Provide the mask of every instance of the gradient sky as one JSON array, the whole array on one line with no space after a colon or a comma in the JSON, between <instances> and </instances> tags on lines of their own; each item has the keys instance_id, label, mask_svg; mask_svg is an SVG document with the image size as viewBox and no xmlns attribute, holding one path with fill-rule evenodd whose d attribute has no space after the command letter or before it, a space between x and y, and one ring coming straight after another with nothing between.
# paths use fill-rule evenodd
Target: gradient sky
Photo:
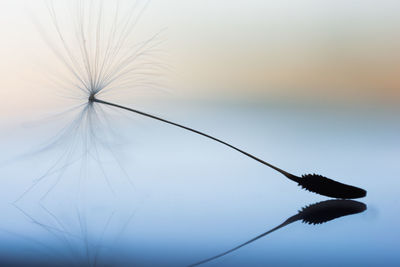
<instances>
[{"instance_id":1,"label":"gradient sky","mask_svg":"<svg viewBox=\"0 0 400 267\"><path fill-rule=\"evenodd\" d=\"M400 100L399 80L400 64L400 16L400 2L387 0L351 1L284 1L238 0L229 1L215 0L173 0L167 1L153 0L138 27L138 32L149 35L163 27L168 27L163 48L168 55L168 63L173 71L167 74L171 93L184 98L245 98L267 100L284 97L302 101L316 98L324 101L373 103L380 104L398 104ZM40 81L46 79L45 71L37 67L39 58L46 66L52 66L52 58L29 17L30 12L40 18L47 15L41 1L13 0L3 0L0 4L0 47L2 82L0 96L8 101L0 109L6 112L22 102L45 101L46 97L40 86Z\"/></svg>"}]
</instances>

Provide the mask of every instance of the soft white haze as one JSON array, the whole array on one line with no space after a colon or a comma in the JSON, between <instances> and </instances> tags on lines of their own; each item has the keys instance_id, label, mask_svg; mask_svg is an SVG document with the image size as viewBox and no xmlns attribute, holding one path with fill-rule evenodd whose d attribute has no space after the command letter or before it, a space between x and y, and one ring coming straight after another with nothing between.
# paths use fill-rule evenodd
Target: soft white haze
<instances>
[{"instance_id":1,"label":"soft white haze","mask_svg":"<svg viewBox=\"0 0 400 267\"><path fill-rule=\"evenodd\" d=\"M150 35L162 28L167 27L163 49L169 57L164 58L171 67L166 85L169 93L180 98L240 98L265 100L288 98L299 102L315 98L327 101L381 103L398 103L400 99L398 72L400 68L399 40L400 24L400 3L396 1L285 1L238 0L234 1L191 0L184 1L173 0L169 1L152 1L137 29L138 37ZM31 19L31 13L40 21L46 21L47 12L42 1L5 0L0 2L0 49L2 81L0 97L7 100L0 108L2 115L16 112L15 108L52 102L52 90L45 86L47 78L46 69L56 65L55 58L43 42Z\"/></svg>"}]
</instances>

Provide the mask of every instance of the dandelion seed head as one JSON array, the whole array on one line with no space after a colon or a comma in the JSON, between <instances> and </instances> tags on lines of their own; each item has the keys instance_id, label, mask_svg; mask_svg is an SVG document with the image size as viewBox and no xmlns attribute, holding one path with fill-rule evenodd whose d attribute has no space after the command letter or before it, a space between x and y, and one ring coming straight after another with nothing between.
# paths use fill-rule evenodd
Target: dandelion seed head
<instances>
[{"instance_id":1,"label":"dandelion seed head","mask_svg":"<svg viewBox=\"0 0 400 267\"><path fill-rule=\"evenodd\" d=\"M45 42L60 64L49 72L49 79L55 92L61 93L62 98L77 101L76 105L59 115L69 118L69 122L64 123L58 133L44 146L43 151L52 148L61 147L62 154L46 172L43 176L35 180L34 187L55 173L57 177L51 182L50 191L59 183L67 166L74 165L81 165L79 176L89 176L91 167L103 176L107 184L112 188L109 175L103 168L104 161L113 158L118 161L118 154L113 143L121 138L113 129L111 115L109 109L94 102L97 97L106 97L113 94L118 96L129 95L133 92L143 90L156 90L161 87L163 77L162 72L168 68L158 56L164 52L159 48L163 41L162 35L165 28L149 35L145 38L139 38L136 34L140 20L147 9L150 1L86 1L82 0L68 1L53 1L49 0L44 2L48 13L48 23L42 22L40 18L36 23Z\"/></svg>"},{"instance_id":2,"label":"dandelion seed head","mask_svg":"<svg viewBox=\"0 0 400 267\"><path fill-rule=\"evenodd\" d=\"M39 19L38 24L45 42L61 64L59 68L52 78L57 90L62 89L68 97L87 101L95 96L102 97L114 94L120 96L148 90L159 90L165 86L163 73L169 68L162 59L164 52L161 48L161 44L165 41L163 35L165 28L157 31L144 33L139 30L141 20L151 2L147 0L127 1L90 1L76 0L74 1L45 1L48 16L48 22L44 23Z\"/></svg>"}]
</instances>

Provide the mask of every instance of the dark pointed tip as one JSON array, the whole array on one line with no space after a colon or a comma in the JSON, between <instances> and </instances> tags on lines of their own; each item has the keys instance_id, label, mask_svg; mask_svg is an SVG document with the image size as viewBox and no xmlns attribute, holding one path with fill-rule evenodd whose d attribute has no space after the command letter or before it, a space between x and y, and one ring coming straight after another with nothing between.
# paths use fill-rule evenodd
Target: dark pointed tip
<instances>
[{"instance_id":1,"label":"dark pointed tip","mask_svg":"<svg viewBox=\"0 0 400 267\"><path fill-rule=\"evenodd\" d=\"M360 198L365 197L367 195L367 191L363 189L359 188L360 190Z\"/></svg>"}]
</instances>

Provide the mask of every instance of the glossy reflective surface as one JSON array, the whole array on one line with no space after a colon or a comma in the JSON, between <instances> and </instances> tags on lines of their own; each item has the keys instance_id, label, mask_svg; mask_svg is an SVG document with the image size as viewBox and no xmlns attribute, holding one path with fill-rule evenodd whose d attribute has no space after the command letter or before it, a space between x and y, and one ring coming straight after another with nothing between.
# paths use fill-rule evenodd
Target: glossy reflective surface
<instances>
[{"instance_id":1,"label":"glossy reflective surface","mask_svg":"<svg viewBox=\"0 0 400 267\"><path fill-rule=\"evenodd\" d=\"M35 126L13 125L4 128L2 135L1 178L0 260L2 264L60 265L171 266L187 266L227 251L277 226L306 206L329 199L304 190L270 169L216 143L158 122L102 107L109 121L104 126L79 122L86 125L77 133L91 129L96 133L85 137L70 132L50 146L41 146L42 141L48 141L78 113L70 113L59 119ZM298 222L292 223L233 252L206 263L205 266L250 266L283 265L334 266L341 265L396 266L400 260L397 243L400 236L398 211L399 165L399 120L393 111L375 111L364 108L314 108L279 106L268 103L256 103L164 102L163 105L138 107L150 112L211 133L236 145L297 175L316 172L342 182L362 187L368 191L367 197L358 200L367 210L315 225Z\"/></svg>"}]
</instances>

